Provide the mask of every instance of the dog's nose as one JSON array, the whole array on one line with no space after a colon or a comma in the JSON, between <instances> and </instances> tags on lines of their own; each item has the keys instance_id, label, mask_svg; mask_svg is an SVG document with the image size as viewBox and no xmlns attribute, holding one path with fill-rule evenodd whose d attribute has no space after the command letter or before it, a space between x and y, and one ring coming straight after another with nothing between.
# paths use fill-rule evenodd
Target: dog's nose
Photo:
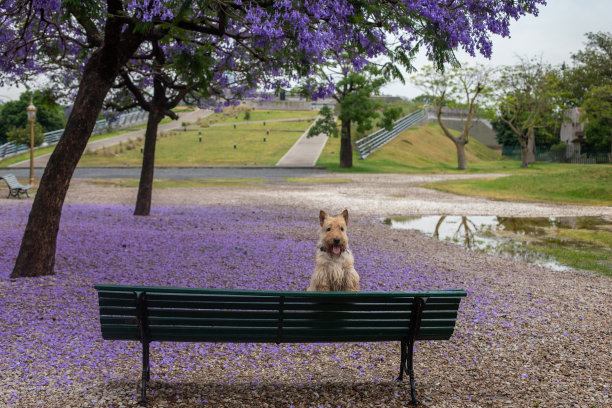
<instances>
[{"instance_id":1,"label":"dog's nose","mask_svg":"<svg viewBox=\"0 0 612 408\"><path fill-rule=\"evenodd\" d=\"M340 243L340 239L338 238L334 238L333 242L334 242L335 245L338 245Z\"/></svg>"}]
</instances>

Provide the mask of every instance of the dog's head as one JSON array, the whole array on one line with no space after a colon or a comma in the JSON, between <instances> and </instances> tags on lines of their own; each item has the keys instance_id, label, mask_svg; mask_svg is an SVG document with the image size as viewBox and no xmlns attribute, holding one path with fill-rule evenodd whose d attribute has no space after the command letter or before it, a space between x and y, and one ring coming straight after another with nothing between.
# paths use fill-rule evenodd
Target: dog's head
<instances>
[{"instance_id":1,"label":"dog's head","mask_svg":"<svg viewBox=\"0 0 612 408\"><path fill-rule=\"evenodd\" d=\"M325 211L321 210L319 215L320 227L320 236L321 250L327 252L333 256L338 256L347 249L348 245L347 229L349 217L348 214L348 210L345 209L341 214L335 217L330 217Z\"/></svg>"}]
</instances>

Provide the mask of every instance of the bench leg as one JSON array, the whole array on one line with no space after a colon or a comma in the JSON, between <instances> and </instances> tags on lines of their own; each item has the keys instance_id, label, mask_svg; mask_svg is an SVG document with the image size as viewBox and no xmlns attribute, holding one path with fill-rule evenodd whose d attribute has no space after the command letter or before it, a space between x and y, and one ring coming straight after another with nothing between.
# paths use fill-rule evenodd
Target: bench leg
<instances>
[{"instance_id":1,"label":"bench leg","mask_svg":"<svg viewBox=\"0 0 612 408\"><path fill-rule=\"evenodd\" d=\"M407 368L410 380L411 392L411 404L416 405L420 404L416 398L415 386L414 381L413 357L414 351L414 345L413 341L408 341L407 347L408 345Z\"/></svg>"},{"instance_id":2,"label":"bench leg","mask_svg":"<svg viewBox=\"0 0 612 408\"><path fill-rule=\"evenodd\" d=\"M414 371L413 366L414 342L410 340L401 340L401 353L400 372L397 381L403 381L404 372L407 372L409 376L411 391L411 400L410 404L414 405L418 405L419 403L416 397L415 386Z\"/></svg>"},{"instance_id":3,"label":"bench leg","mask_svg":"<svg viewBox=\"0 0 612 408\"><path fill-rule=\"evenodd\" d=\"M146 342L142 342L143 351L142 362L142 382L141 395L141 399L139 403L142 406L146 406L147 403L146 398L146 389L147 383L150 379L149 353L149 343L145 341Z\"/></svg>"},{"instance_id":4,"label":"bench leg","mask_svg":"<svg viewBox=\"0 0 612 408\"><path fill-rule=\"evenodd\" d=\"M403 376L406 368L405 364L406 358L406 341L402 339L401 344L401 353L400 370L399 377L396 379L399 381L403 381Z\"/></svg>"}]
</instances>

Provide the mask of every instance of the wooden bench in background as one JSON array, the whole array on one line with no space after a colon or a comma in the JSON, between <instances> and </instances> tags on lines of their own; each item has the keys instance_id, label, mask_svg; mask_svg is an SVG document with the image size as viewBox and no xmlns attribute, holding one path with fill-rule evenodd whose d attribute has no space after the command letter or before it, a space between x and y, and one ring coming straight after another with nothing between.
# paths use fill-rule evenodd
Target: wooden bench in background
<instances>
[{"instance_id":1,"label":"wooden bench in background","mask_svg":"<svg viewBox=\"0 0 612 408\"><path fill-rule=\"evenodd\" d=\"M13 197L20 198L23 193L29 198L28 191L31 187L30 185L24 185L20 184L16 177L12 174L8 174L6 175L0 176L0 179L3 179L7 184L9 188L9 193L7 198Z\"/></svg>"},{"instance_id":2,"label":"wooden bench in background","mask_svg":"<svg viewBox=\"0 0 612 408\"><path fill-rule=\"evenodd\" d=\"M105 285L94 285L98 293L102 337L107 340L132 340L142 342L142 372L141 405L146 405L146 384L150 377L149 360L149 343L153 341L248 343L318 343L400 341L400 371L398 380L402 380L405 372L409 375L413 405L418 403L414 389L413 348L415 340L448 340L453 333L461 298L467 296L464 290L453 290L422 292L303 292L202 289Z\"/></svg>"}]
</instances>

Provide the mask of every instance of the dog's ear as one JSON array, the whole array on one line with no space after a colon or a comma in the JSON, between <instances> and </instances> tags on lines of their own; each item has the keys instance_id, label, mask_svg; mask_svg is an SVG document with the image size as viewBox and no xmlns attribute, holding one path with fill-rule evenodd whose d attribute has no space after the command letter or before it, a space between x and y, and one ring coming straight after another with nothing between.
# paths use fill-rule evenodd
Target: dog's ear
<instances>
[{"instance_id":1,"label":"dog's ear","mask_svg":"<svg viewBox=\"0 0 612 408\"><path fill-rule=\"evenodd\" d=\"M349 216L348 211L346 208L342 213L342 215L344 219L347 226L348 226L349 222Z\"/></svg>"},{"instance_id":2,"label":"dog's ear","mask_svg":"<svg viewBox=\"0 0 612 408\"><path fill-rule=\"evenodd\" d=\"M319 216L320 225L323 226L324 222L328 215L325 211L321 210Z\"/></svg>"}]
</instances>

